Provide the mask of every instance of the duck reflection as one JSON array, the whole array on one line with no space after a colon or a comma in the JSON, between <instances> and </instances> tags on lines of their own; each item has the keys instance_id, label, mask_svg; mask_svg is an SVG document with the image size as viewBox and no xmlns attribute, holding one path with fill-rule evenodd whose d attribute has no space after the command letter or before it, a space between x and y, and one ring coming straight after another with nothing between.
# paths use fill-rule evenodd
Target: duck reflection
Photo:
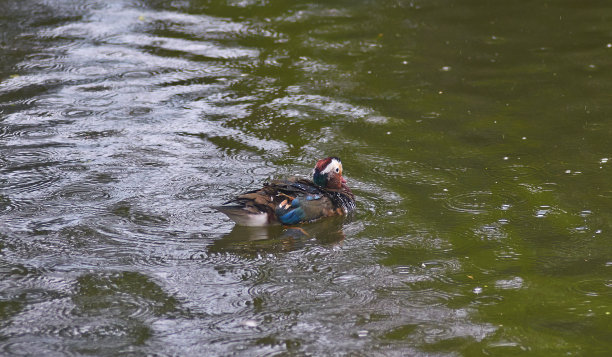
<instances>
[{"instance_id":1,"label":"duck reflection","mask_svg":"<svg viewBox=\"0 0 612 357\"><path fill-rule=\"evenodd\" d=\"M345 237L343 230L344 217L331 217L316 222L295 226L282 226L252 227L235 225L231 231L208 247L208 253L230 252L239 253L270 253L297 250L313 242L324 245L334 245L341 244Z\"/></svg>"}]
</instances>

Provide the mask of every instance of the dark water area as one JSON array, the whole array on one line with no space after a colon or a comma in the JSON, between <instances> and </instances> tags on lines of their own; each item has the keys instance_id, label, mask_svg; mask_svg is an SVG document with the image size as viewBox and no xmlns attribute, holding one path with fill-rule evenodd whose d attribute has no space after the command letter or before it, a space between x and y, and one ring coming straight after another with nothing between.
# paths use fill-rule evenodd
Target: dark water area
<instances>
[{"instance_id":1,"label":"dark water area","mask_svg":"<svg viewBox=\"0 0 612 357\"><path fill-rule=\"evenodd\" d=\"M572 355L609 355L612 351L612 124L612 9L606 1L326 1L96 1L3 0L0 10L0 356L120 355L239 356ZM256 188L268 179L309 174L317 159L332 155L341 156L347 181L357 196L357 213L348 219L329 219L292 229L238 227L212 208L244 190Z\"/></svg>"}]
</instances>

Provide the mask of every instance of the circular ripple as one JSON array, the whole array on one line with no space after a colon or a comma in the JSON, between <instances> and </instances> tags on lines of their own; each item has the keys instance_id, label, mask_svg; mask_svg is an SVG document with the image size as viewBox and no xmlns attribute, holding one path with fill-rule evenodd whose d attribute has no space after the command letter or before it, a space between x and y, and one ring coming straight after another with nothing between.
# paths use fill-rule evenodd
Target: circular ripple
<instances>
[{"instance_id":1,"label":"circular ripple","mask_svg":"<svg viewBox=\"0 0 612 357\"><path fill-rule=\"evenodd\" d=\"M585 295L593 297L598 296L612 296L612 280L606 279L591 279L589 280L584 280L577 283L573 286L573 290Z\"/></svg>"},{"instance_id":2,"label":"circular ripple","mask_svg":"<svg viewBox=\"0 0 612 357\"><path fill-rule=\"evenodd\" d=\"M26 138L35 136L40 135L39 131L40 127L32 125L22 124L8 124L0 127L0 138L15 138L24 137ZM0 166L6 166L7 160L1 157L0 158ZM19 104L22 104L30 101L20 101Z\"/></svg>"},{"instance_id":3,"label":"circular ripple","mask_svg":"<svg viewBox=\"0 0 612 357\"><path fill-rule=\"evenodd\" d=\"M98 186L91 184L82 183L80 184L77 183L69 185L64 186L56 192L53 196L58 198L74 200L93 201L109 199L110 197L110 193L104 191Z\"/></svg>"},{"instance_id":4,"label":"circular ripple","mask_svg":"<svg viewBox=\"0 0 612 357\"><path fill-rule=\"evenodd\" d=\"M454 331L452 326L435 323L434 322L422 325L418 332L419 335L421 335L425 343L435 343L447 339L454 337Z\"/></svg>"},{"instance_id":5,"label":"circular ripple","mask_svg":"<svg viewBox=\"0 0 612 357\"><path fill-rule=\"evenodd\" d=\"M461 263L457 260L432 260L434 259L421 262L417 265L408 265L398 266L393 269L394 273L401 278L401 281L416 289L429 289L433 284L440 283L456 285L462 282L461 276L457 280L457 273L462 271Z\"/></svg>"},{"instance_id":6,"label":"circular ripple","mask_svg":"<svg viewBox=\"0 0 612 357\"><path fill-rule=\"evenodd\" d=\"M365 305L376 299L376 292L368 286L363 286L363 277L347 276L344 277L340 277L341 280L335 279L335 282L338 282L338 289L353 303L360 305Z\"/></svg>"},{"instance_id":7,"label":"circular ripple","mask_svg":"<svg viewBox=\"0 0 612 357\"><path fill-rule=\"evenodd\" d=\"M161 74L160 72L152 71L139 71L135 70L133 71L126 71L122 73L119 77L123 79L135 79L148 78L153 77L159 74Z\"/></svg>"},{"instance_id":8,"label":"circular ripple","mask_svg":"<svg viewBox=\"0 0 612 357\"><path fill-rule=\"evenodd\" d=\"M260 188L263 183L272 177L275 170L275 165L267 160L263 160L259 154L241 150L237 152L231 151L224 153L223 157L218 160L210 160L210 166L198 168L204 174L200 178L209 184L208 191L223 191L228 192L224 196L229 198L246 190Z\"/></svg>"},{"instance_id":9,"label":"circular ripple","mask_svg":"<svg viewBox=\"0 0 612 357\"><path fill-rule=\"evenodd\" d=\"M390 296L402 306L418 308L440 306L446 306L449 301L453 299L455 295L445 291L431 287L421 288L417 286L425 283L420 284L411 284L410 286L385 289L386 293Z\"/></svg>"},{"instance_id":10,"label":"circular ripple","mask_svg":"<svg viewBox=\"0 0 612 357\"><path fill-rule=\"evenodd\" d=\"M202 199L210 195L209 190L206 184L206 180L202 180L199 182L181 186L179 192L174 195L174 197L180 200L197 200ZM193 181L198 181L196 180L190 180Z\"/></svg>"},{"instance_id":11,"label":"circular ripple","mask_svg":"<svg viewBox=\"0 0 612 357\"><path fill-rule=\"evenodd\" d=\"M490 191L477 191L453 196L446 199L445 206L450 210L463 213L480 214L487 213L498 210L502 211L507 210L520 201L517 197L510 194L497 194Z\"/></svg>"},{"instance_id":12,"label":"circular ripple","mask_svg":"<svg viewBox=\"0 0 612 357\"><path fill-rule=\"evenodd\" d=\"M95 65L89 65L78 67L73 67L69 69L70 71L84 76L96 78L104 77L110 73L115 69L109 66L102 66L97 64Z\"/></svg>"},{"instance_id":13,"label":"circular ripple","mask_svg":"<svg viewBox=\"0 0 612 357\"><path fill-rule=\"evenodd\" d=\"M446 185L449 181L449 176L453 175L452 170L442 169L422 163L414 161L407 161L397 162L377 157L373 157L368 159L379 164L371 167L372 174L376 177L386 177L400 179L404 181L408 180L413 181L418 184L435 185Z\"/></svg>"},{"instance_id":14,"label":"circular ripple","mask_svg":"<svg viewBox=\"0 0 612 357\"><path fill-rule=\"evenodd\" d=\"M78 118L87 117L92 115L95 113L91 110L87 109L69 108L70 109L66 109L62 112L62 116L66 117L67 118Z\"/></svg>"},{"instance_id":15,"label":"circular ripple","mask_svg":"<svg viewBox=\"0 0 612 357\"><path fill-rule=\"evenodd\" d=\"M133 119L136 117L145 117L146 119L146 115L153 111L153 109L146 107L141 106L137 107L132 107L127 105L117 108L118 107L111 109L104 113L104 117L108 119L115 120L126 120Z\"/></svg>"},{"instance_id":16,"label":"circular ripple","mask_svg":"<svg viewBox=\"0 0 612 357\"><path fill-rule=\"evenodd\" d=\"M244 313L242 314L226 314L213 319L211 323L207 326L209 331L214 331L216 336L220 335L233 336L242 336L251 335L255 332L262 332L262 318L255 318L251 313Z\"/></svg>"},{"instance_id":17,"label":"circular ripple","mask_svg":"<svg viewBox=\"0 0 612 357\"><path fill-rule=\"evenodd\" d=\"M527 165L519 164L510 164L512 165L498 167L488 168L486 169L486 173L491 176L498 179L503 180L509 180L514 181L519 180L523 178L532 177L542 173L542 169Z\"/></svg>"},{"instance_id":18,"label":"circular ripple","mask_svg":"<svg viewBox=\"0 0 612 357\"><path fill-rule=\"evenodd\" d=\"M0 344L0 354L6 356L34 356L53 355L56 353L63 356L77 356L81 354L70 350L70 349L64 341L51 342L47 339L41 339L39 335L38 341L27 335L21 338L13 338L6 342Z\"/></svg>"},{"instance_id":19,"label":"circular ripple","mask_svg":"<svg viewBox=\"0 0 612 357\"><path fill-rule=\"evenodd\" d=\"M487 306L496 305L500 303L504 300L504 297L500 295L489 295L483 294L485 295L480 295L474 298L474 303L478 304L476 305Z\"/></svg>"},{"instance_id":20,"label":"circular ripple","mask_svg":"<svg viewBox=\"0 0 612 357\"><path fill-rule=\"evenodd\" d=\"M74 314L78 316L94 316L101 315L122 318L127 316L143 320L151 317L174 312L178 306L178 302L147 276L137 272L117 272L106 274L89 274L81 276L77 280L76 288L72 300L76 306Z\"/></svg>"},{"instance_id":21,"label":"circular ripple","mask_svg":"<svg viewBox=\"0 0 612 357\"><path fill-rule=\"evenodd\" d=\"M261 155L255 152L251 152L243 150L236 151L231 150L225 154L223 161L228 161L231 163L227 167L239 167L244 170L244 173L253 180L255 178L264 178L273 173L278 168L272 163L267 160L262 160Z\"/></svg>"},{"instance_id":22,"label":"circular ripple","mask_svg":"<svg viewBox=\"0 0 612 357\"><path fill-rule=\"evenodd\" d=\"M34 53L26 56L24 61L16 65L17 72L31 73L35 71L56 72L60 72L65 70L64 62L66 57L57 54L47 53Z\"/></svg>"},{"instance_id":23,"label":"circular ripple","mask_svg":"<svg viewBox=\"0 0 612 357\"><path fill-rule=\"evenodd\" d=\"M34 168L28 172L11 173L8 185L6 187L13 192L24 193L29 193L42 190L51 186L59 180L58 176L51 173L44 169L38 168Z\"/></svg>"},{"instance_id":24,"label":"circular ripple","mask_svg":"<svg viewBox=\"0 0 612 357\"><path fill-rule=\"evenodd\" d=\"M326 306L330 308L334 306L341 306L347 304L351 304L364 305L372 301L376 298L375 292L369 287L362 286L360 279L354 279L346 278L346 281L339 280L338 284L330 285L314 279L305 279L305 281L290 283L280 283L258 285L249 289L249 294L254 297L252 298L261 305L275 310L290 311L294 314L299 314L316 310L319 306ZM310 280L310 284L305 282Z\"/></svg>"},{"instance_id":25,"label":"circular ripple","mask_svg":"<svg viewBox=\"0 0 612 357\"><path fill-rule=\"evenodd\" d=\"M261 259L245 259L244 257L231 253L221 252L217 253L213 252L207 253L196 253L189 258L207 266L212 266L216 276L216 281L202 281L198 284L205 285L232 285L237 284L241 285L246 283L253 284L256 288L260 282L267 281L271 273L270 269L265 266L265 260ZM177 242L178 246L183 243Z\"/></svg>"}]
</instances>

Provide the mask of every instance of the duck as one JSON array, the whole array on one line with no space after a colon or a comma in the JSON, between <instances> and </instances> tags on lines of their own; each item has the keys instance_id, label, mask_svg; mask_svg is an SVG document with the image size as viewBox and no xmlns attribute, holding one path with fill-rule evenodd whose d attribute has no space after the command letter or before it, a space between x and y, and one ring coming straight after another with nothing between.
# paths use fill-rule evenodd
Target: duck
<instances>
[{"instance_id":1,"label":"duck","mask_svg":"<svg viewBox=\"0 0 612 357\"><path fill-rule=\"evenodd\" d=\"M343 176L343 168L340 158L332 156L317 161L312 173L312 180L298 177L290 177L285 179L273 180L264 184L262 188L242 193L226 202L221 206L212 207L226 215L238 225L245 226L263 226L280 225L291 226L314 221L326 217L352 214L355 209L355 196L347 185L347 181Z\"/></svg>"}]
</instances>

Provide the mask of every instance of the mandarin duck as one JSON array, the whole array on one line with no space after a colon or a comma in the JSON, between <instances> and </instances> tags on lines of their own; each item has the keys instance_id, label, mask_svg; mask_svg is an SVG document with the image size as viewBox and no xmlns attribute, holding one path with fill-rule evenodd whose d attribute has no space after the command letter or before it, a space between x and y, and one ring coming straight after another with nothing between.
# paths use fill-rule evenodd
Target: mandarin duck
<instances>
[{"instance_id":1,"label":"mandarin duck","mask_svg":"<svg viewBox=\"0 0 612 357\"><path fill-rule=\"evenodd\" d=\"M328 157L317 162L313 172L313 180L294 177L282 180L273 180L265 184L263 188L243 193L219 206L214 208L225 214L239 225L248 226L265 226L278 224L293 225L313 221L323 217L349 214L355 210L354 196L342 175L343 170L341 160L336 157Z\"/></svg>"}]
</instances>

